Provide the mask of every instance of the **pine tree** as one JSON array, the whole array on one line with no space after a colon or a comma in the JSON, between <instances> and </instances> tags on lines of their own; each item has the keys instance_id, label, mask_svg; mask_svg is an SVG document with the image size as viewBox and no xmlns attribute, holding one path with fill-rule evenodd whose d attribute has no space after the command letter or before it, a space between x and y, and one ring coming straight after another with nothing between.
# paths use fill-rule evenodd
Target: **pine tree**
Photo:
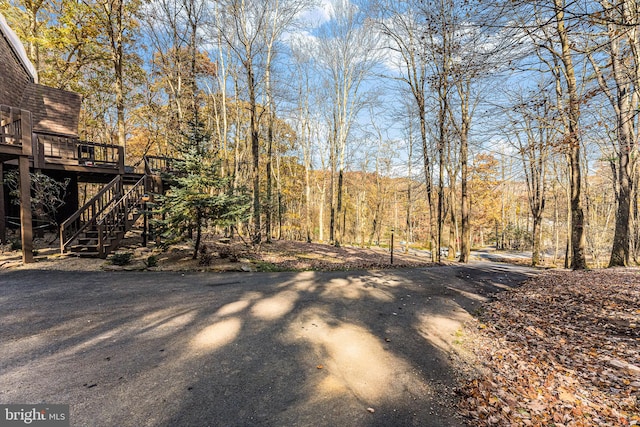
<instances>
[{"instance_id":1,"label":"pine tree","mask_svg":"<svg viewBox=\"0 0 640 427\"><path fill-rule=\"evenodd\" d=\"M170 188L165 195L158 197L158 211L164 219L157 222L164 235L177 239L184 237L187 232L196 231L193 259L196 259L200 246L203 228L207 226L228 226L248 217L250 206L250 198L246 193L234 191L230 185L230 177L221 178L219 171L219 164L211 147L211 135L203 129L202 124L197 118L190 122L182 143L177 144L176 148L181 158L174 163L170 181Z\"/></svg>"}]
</instances>

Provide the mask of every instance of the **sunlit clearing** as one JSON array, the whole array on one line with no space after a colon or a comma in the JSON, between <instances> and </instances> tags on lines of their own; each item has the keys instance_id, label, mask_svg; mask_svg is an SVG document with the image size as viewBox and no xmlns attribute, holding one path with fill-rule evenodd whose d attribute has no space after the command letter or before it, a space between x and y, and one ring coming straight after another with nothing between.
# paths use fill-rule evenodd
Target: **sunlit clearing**
<instances>
[{"instance_id":1,"label":"sunlit clearing","mask_svg":"<svg viewBox=\"0 0 640 427\"><path fill-rule=\"evenodd\" d=\"M280 318L290 312L294 307L295 303L299 297L298 293L293 291L284 291L273 296L259 301L252 307L251 312L255 317L265 320L274 320Z\"/></svg>"},{"instance_id":2,"label":"sunlit clearing","mask_svg":"<svg viewBox=\"0 0 640 427\"><path fill-rule=\"evenodd\" d=\"M222 317L237 313L245 309L250 305L250 301L246 300L237 301L232 303L227 304L220 308L215 314Z\"/></svg>"},{"instance_id":3,"label":"sunlit clearing","mask_svg":"<svg viewBox=\"0 0 640 427\"><path fill-rule=\"evenodd\" d=\"M315 313L303 321L303 327L298 322L296 328L290 331L295 334L294 340L305 340L315 347L315 353L322 356L317 362L323 366L322 374L327 375L316 386L318 394L336 397L351 395L370 404L378 403L399 398L408 389L418 393L425 388L417 378L409 377L403 373L412 370L405 361L384 348L384 338L375 336L366 329L356 325L341 323L336 326L326 323L321 313Z\"/></svg>"},{"instance_id":4,"label":"sunlit clearing","mask_svg":"<svg viewBox=\"0 0 640 427\"><path fill-rule=\"evenodd\" d=\"M337 297L351 299L358 299L361 295L361 291L360 286L353 284L351 286L349 281L344 279L335 279L327 283L324 290L322 294L323 297Z\"/></svg>"},{"instance_id":5,"label":"sunlit clearing","mask_svg":"<svg viewBox=\"0 0 640 427\"><path fill-rule=\"evenodd\" d=\"M234 317L217 322L205 328L196 335L192 340L192 346L196 349L203 350L214 351L232 342L239 334L242 324L241 320Z\"/></svg>"}]
</instances>

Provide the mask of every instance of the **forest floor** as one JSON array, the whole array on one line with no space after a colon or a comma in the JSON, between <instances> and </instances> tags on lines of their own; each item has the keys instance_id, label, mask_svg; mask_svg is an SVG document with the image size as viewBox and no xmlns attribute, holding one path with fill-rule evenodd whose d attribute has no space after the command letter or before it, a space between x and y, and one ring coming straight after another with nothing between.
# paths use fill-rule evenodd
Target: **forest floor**
<instances>
[{"instance_id":1,"label":"forest floor","mask_svg":"<svg viewBox=\"0 0 640 427\"><path fill-rule=\"evenodd\" d=\"M487 303L465 330L465 341L474 354L478 375L460 388L461 413L473 426L631 426L640 424L640 269L609 269L578 272L562 270L545 271L517 288L500 293L495 301ZM130 236L119 252L132 253L131 263L118 267L108 260L61 255L56 247L43 240L37 242L36 264L22 265L20 252L4 246L0 252L0 269L29 269L83 271L114 270L197 271L284 271L374 269L405 267L421 267L433 265L425 252L406 253L396 249L392 266L388 249L378 248L337 247L314 243L279 241L250 248L240 240L228 241L212 235L205 239L206 250L193 260L193 245L181 244L162 249L152 244L147 248L140 248L139 236Z\"/></svg>"},{"instance_id":2,"label":"forest floor","mask_svg":"<svg viewBox=\"0 0 640 427\"><path fill-rule=\"evenodd\" d=\"M83 258L70 253L61 256L57 242L51 243L51 236L35 240L35 264L22 265L20 250L12 249L10 244L0 247L0 270L9 268L84 271L113 270L195 271L261 271L274 272L278 271L341 270L352 270L419 267L433 265L427 252L413 251L407 253L396 247L393 256L393 264L388 248L376 247L367 248L348 246L336 247L332 245L297 241L276 240L251 247L240 239L226 239L220 236L206 236L195 260L193 256L193 244L188 242L162 247L150 242L149 247L141 247L139 233L129 233L115 254L131 253L131 261L123 266L114 265L113 255L106 260L94 258Z\"/></svg>"},{"instance_id":3,"label":"forest floor","mask_svg":"<svg viewBox=\"0 0 640 427\"><path fill-rule=\"evenodd\" d=\"M612 269L577 272L563 271L544 272L516 289L500 293L495 301L485 306L484 311L466 330L484 374L461 389L463 414L473 426L625 426L640 425L640 269Z\"/></svg>"}]
</instances>

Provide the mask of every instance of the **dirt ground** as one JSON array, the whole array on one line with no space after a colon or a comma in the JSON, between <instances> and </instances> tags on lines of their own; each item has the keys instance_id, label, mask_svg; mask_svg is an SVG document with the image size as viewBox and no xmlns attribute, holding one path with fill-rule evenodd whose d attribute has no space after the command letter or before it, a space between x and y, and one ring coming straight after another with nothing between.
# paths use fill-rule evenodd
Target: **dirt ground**
<instances>
[{"instance_id":1,"label":"dirt ground","mask_svg":"<svg viewBox=\"0 0 640 427\"><path fill-rule=\"evenodd\" d=\"M432 264L428 254L415 251L407 254L403 248L395 248L392 263L389 248L373 247L368 248L348 246L337 247L326 244L275 240L271 243L263 243L257 246L252 246L239 239L226 239L222 236L207 236L202 244L206 249L198 254L197 258L193 260L193 243L189 241L165 247L152 242L146 248L141 246L139 233L131 232L126 237L116 254L131 253L131 261L126 265L114 265L113 254L106 259L86 258L77 256L72 253L60 254L57 240L52 243L53 236L35 239L35 263L23 266L21 251L8 244L0 246L0 270L13 269L27 269L77 271L125 270L184 271L320 271L399 268L428 266Z\"/></svg>"}]
</instances>

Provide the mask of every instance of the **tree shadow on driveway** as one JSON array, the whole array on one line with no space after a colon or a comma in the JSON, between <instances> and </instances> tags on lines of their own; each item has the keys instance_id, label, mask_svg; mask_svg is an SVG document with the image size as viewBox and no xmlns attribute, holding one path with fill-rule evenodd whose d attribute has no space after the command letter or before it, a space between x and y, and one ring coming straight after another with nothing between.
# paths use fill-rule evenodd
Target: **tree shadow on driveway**
<instances>
[{"instance_id":1,"label":"tree shadow on driveway","mask_svg":"<svg viewBox=\"0 0 640 427\"><path fill-rule=\"evenodd\" d=\"M393 425L458 426L462 421L455 418L455 367L451 357L460 324L494 293L523 281L533 270L485 263L467 266L363 272L318 272L258 274L94 273L18 271L0 275L3 353L0 357L0 402L5 403L70 403L72 425L111 426L290 426L386 426Z\"/></svg>"}]
</instances>

